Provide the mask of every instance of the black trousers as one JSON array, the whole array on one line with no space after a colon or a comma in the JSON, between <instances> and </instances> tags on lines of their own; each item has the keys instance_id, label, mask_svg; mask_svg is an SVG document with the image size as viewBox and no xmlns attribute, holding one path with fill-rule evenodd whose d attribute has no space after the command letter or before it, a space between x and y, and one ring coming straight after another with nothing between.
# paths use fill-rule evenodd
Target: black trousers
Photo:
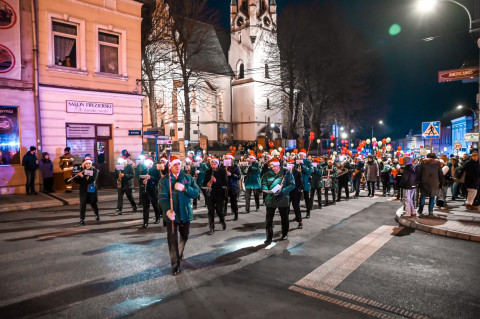
<instances>
[{"instance_id":1,"label":"black trousers","mask_svg":"<svg viewBox=\"0 0 480 319\"><path fill-rule=\"evenodd\" d=\"M183 222L177 223L178 222L166 221L167 233L167 239L172 268L180 268L180 256L183 256L184 249L189 236L190 222ZM180 233L180 240L178 237L178 233Z\"/></svg>"},{"instance_id":2,"label":"black trousers","mask_svg":"<svg viewBox=\"0 0 480 319\"><path fill-rule=\"evenodd\" d=\"M267 210L266 215L266 232L267 240L272 240L273 238L273 220L277 207L267 207L266 210ZM278 207L279 212L280 212L282 228L282 237L287 235L289 230L289 220L288 215L289 207Z\"/></svg>"},{"instance_id":3,"label":"black trousers","mask_svg":"<svg viewBox=\"0 0 480 319\"><path fill-rule=\"evenodd\" d=\"M98 199L97 195L93 193L87 193L86 197L82 198L81 197L80 206L80 219L83 220L85 219L86 211L86 206L88 202L92 208L93 209L96 216L98 216L98 207L97 203Z\"/></svg>"},{"instance_id":4,"label":"black trousers","mask_svg":"<svg viewBox=\"0 0 480 319\"><path fill-rule=\"evenodd\" d=\"M322 207L322 203L321 201L322 195L321 188L312 188L310 192L310 197L311 203L310 207L313 208L314 201L314 197L315 193L317 193L318 207L320 208Z\"/></svg>"},{"instance_id":5,"label":"black trousers","mask_svg":"<svg viewBox=\"0 0 480 319\"><path fill-rule=\"evenodd\" d=\"M312 204L310 198L310 193L311 192L303 190L305 191L303 191L305 205L306 207L307 213L309 213L312 207Z\"/></svg>"},{"instance_id":6,"label":"black trousers","mask_svg":"<svg viewBox=\"0 0 480 319\"><path fill-rule=\"evenodd\" d=\"M397 190L397 199L403 199L403 189L397 186L396 188Z\"/></svg>"},{"instance_id":7,"label":"black trousers","mask_svg":"<svg viewBox=\"0 0 480 319\"><path fill-rule=\"evenodd\" d=\"M123 208L123 195L126 194L127 198L129 201L132 207L133 208L137 207L132 194L132 189L128 189L124 190L120 188L118 190L117 188L118 194L117 205L117 209L122 210Z\"/></svg>"},{"instance_id":8,"label":"black trousers","mask_svg":"<svg viewBox=\"0 0 480 319\"><path fill-rule=\"evenodd\" d=\"M53 181L54 181L53 177L49 178L44 178L43 180L44 188L44 192L45 192L49 193L54 191L53 188Z\"/></svg>"},{"instance_id":9,"label":"black trousers","mask_svg":"<svg viewBox=\"0 0 480 319\"><path fill-rule=\"evenodd\" d=\"M349 192L348 181L340 183L338 183L337 200L338 201L340 200L341 196L342 187L345 191L345 197L348 198L349 198Z\"/></svg>"},{"instance_id":10,"label":"black trousers","mask_svg":"<svg viewBox=\"0 0 480 319\"><path fill-rule=\"evenodd\" d=\"M232 214L233 213L236 216L238 216L238 194L234 192L229 190L228 193L228 197L225 199L224 204L224 215L228 214L227 213L228 203L228 201L230 201Z\"/></svg>"},{"instance_id":11,"label":"black trousers","mask_svg":"<svg viewBox=\"0 0 480 319\"><path fill-rule=\"evenodd\" d=\"M388 191L388 194L391 190L391 188L390 177L388 176L389 177L382 178L382 184L383 188L382 188L384 196Z\"/></svg>"},{"instance_id":12,"label":"black trousers","mask_svg":"<svg viewBox=\"0 0 480 319\"><path fill-rule=\"evenodd\" d=\"M138 191L139 189L139 198L138 200L139 206L142 205L143 205L143 194L145 191L145 187L143 186L139 186Z\"/></svg>"},{"instance_id":13,"label":"black trousers","mask_svg":"<svg viewBox=\"0 0 480 319\"><path fill-rule=\"evenodd\" d=\"M29 194L33 194L35 191L35 180L36 170L25 170L26 180L26 193Z\"/></svg>"},{"instance_id":14,"label":"black trousers","mask_svg":"<svg viewBox=\"0 0 480 319\"><path fill-rule=\"evenodd\" d=\"M149 220L150 203L152 205L155 215L155 216L157 220L162 216L161 211L158 202L158 190L156 189L150 189L142 192L143 217L144 224L148 224Z\"/></svg>"},{"instance_id":15,"label":"black trousers","mask_svg":"<svg viewBox=\"0 0 480 319\"><path fill-rule=\"evenodd\" d=\"M214 219L215 217L215 212L221 222L224 222L224 217L223 210L225 198L225 195L220 193L211 193L211 195L207 197L207 206L208 210L209 228L211 229L215 229Z\"/></svg>"},{"instance_id":16,"label":"black trousers","mask_svg":"<svg viewBox=\"0 0 480 319\"><path fill-rule=\"evenodd\" d=\"M255 198L256 209L259 209L260 205L259 195L260 189L246 189L245 192L245 211L248 212L250 211L250 201L252 190Z\"/></svg>"},{"instance_id":17,"label":"black trousers","mask_svg":"<svg viewBox=\"0 0 480 319\"><path fill-rule=\"evenodd\" d=\"M375 181L367 181L368 193L369 196L373 196L375 191Z\"/></svg>"},{"instance_id":18,"label":"black trousers","mask_svg":"<svg viewBox=\"0 0 480 319\"><path fill-rule=\"evenodd\" d=\"M336 201L335 195L336 196L335 192L335 188L333 187L327 187L329 188L324 188L325 190L325 204L328 205L328 195L330 191L332 198L332 203L335 203Z\"/></svg>"},{"instance_id":19,"label":"black trousers","mask_svg":"<svg viewBox=\"0 0 480 319\"><path fill-rule=\"evenodd\" d=\"M292 204L295 215L295 218L297 222L301 223L302 221L300 206L301 197L301 193L299 190L295 189L289 193L290 196L290 200Z\"/></svg>"}]
</instances>

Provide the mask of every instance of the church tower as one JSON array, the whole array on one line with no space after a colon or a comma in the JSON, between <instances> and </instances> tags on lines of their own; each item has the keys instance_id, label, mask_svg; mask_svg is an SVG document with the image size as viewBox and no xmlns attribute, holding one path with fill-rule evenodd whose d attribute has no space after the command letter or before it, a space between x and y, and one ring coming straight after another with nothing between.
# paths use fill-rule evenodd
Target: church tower
<instances>
[{"instance_id":1,"label":"church tower","mask_svg":"<svg viewBox=\"0 0 480 319\"><path fill-rule=\"evenodd\" d=\"M279 69L280 61L276 37L277 27L277 8L275 0L231 0L230 11L231 43L229 51L229 63L235 74L232 84L232 116L234 128L234 140L251 141L256 140L258 136L266 136L271 139L281 137L282 113L278 106L279 99L271 98L275 89L274 84L278 84L280 79Z\"/></svg>"}]
</instances>

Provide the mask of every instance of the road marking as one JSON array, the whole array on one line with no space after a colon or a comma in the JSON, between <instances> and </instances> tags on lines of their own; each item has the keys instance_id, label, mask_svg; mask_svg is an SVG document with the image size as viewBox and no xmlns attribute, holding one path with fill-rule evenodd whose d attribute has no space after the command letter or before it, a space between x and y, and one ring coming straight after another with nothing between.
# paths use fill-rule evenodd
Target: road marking
<instances>
[{"instance_id":1,"label":"road marking","mask_svg":"<svg viewBox=\"0 0 480 319\"><path fill-rule=\"evenodd\" d=\"M89 231L89 229L78 229L78 230L66 232L57 233L43 236L38 237L38 239L42 240L45 239L54 238L58 237L65 236L78 233Z\"/></svg>"},{"instance_id":2,"label":"road marking","mask_svg":"<svg viewBox=\"0 0 480 319\"><path fill-rule=\"evenodd\" d=\"M143 220L141 219L137 219L139 220L134 220L123 222L123 224L133 224L141 222L143 223Z\"/></svg>"},{"instance_id":3,"label":"road marking","mask_svg":"<svg viewBox=\"0 0 480 319\"><path fill-rule=\"evenodd\" d=\"M332 258L303 278L294 284L298 286L315 289L321 291L331 291L336 287L347 277L373 254L399 232L404 227L386 226L381 226L376 230L369 234L352 245L339 254Z\"/></svg>"}]
</instances>

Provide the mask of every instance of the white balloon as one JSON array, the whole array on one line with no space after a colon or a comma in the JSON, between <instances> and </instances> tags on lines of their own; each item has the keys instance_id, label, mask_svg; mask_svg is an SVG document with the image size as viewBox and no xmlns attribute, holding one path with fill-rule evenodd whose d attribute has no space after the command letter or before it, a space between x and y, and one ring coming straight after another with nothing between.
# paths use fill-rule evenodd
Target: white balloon
<instances>
[{"instance_id":1,"label":"white balloon","mask_svg":"<svg viewBox=\"0 0 480 319\"><path fill-rule=\"evenodd\" d=\"M367 139L366 142L366 144L370 144L371 140L369 139Z\"/></svg>"},{"instance_id":2,"label":"white balloon","mask_svg":"<svg viewBox=\"0 0 480 319\"><path fill-rule=\"evenodd\" d=\"M391 138L387 137L386 142L389 143L391 142Z\"/></svg>"},{"instance_id":3,"label":"white balloon","mask_svg":"<svg viewBox=\"0 0 480 319\"><path fill-rule=\"evenodd\" d=\"M260 149L258 150L260 150L264 149L263 148L262 144L261 146L260 144L258 148Z\"/></svg>"},{"instance_id":4,"label":"white balloon","mask_svg":"<svg viewBox=\"0 0 480 319\"><path fill-rule=\"evenodd\" d=\"M376 137L372 138L372 142L376 142L378 140L375 138Z\"/></svg>"},{"instance_id":5,"label":"white balloon","mask_svg":"<svg viewBox=\"0 0 480 319\"><path fill-rule=\"evenodd\" d=\"M381 147L383 143L380 141L376 144L380 147Z\"/></svg>"}]
</instances>

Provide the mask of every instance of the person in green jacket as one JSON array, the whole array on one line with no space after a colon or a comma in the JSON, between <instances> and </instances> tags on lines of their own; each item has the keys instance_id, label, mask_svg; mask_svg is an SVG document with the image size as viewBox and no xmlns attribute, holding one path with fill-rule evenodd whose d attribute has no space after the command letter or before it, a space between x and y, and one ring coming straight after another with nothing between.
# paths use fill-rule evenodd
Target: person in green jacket
<instances>
[{"instance_id":1,"label":"person in green jacket","mask_svg":"<svg viewBox=\"0 0 480 319\"><path fill-rule=\"evenodd\" d=\"M300 159L304 161L301 165L301 169L303 186L303 192L305 204L307 212L306 219L310 218L310 211L312 207L310 199L311 181L311 176L313 172L313 166L311 162L306 157L306 150L302 149L299 153Z\"/></svg>"},{"instance_id":2,"label":"person in green jacket","mask_svg":"<svg viewBox=\"0 0 480 319\"><path fill-rule=\"evenodd\" d=\"M253 191L255 200L256 207L256 211L258 211L260 207L260 203L259 196L261 186L260 181L260 176L261 170L260 165L256 159L256 155L252 152L249 157L249 160L251 164L248 168L245 180L245 214L248 214L250 211L250 200L252 191Z\"/></svg>"},{"instance_id":3,"label":"person in green jacket","mask_svg":"<svg viewBox=\"0 0 480 319\"><path fill-rule=\"evenodd\" d=\"M327 162L328 162L328 166L327 164L323 169L323 177L325 193L325 206L329 206L328 199L328 193L330 190L332 197L332 202L334 206L336 203L336 182L337 170L335 166L334 165L334 160L330 157Z\"/></svg>"},{"instance_id":4,"label":"person in green jacket","mask_svg":"<svg viewBox=\"0 0 480 319\"><path fill-rule=\"evenodd\" d=\"M310 196L311 203L310 207L312 208L313 207L315 191L317 193L318 205L319 209L322 209L322 200L321 202L322 197L323 181L323 171L319 158L317 158L313 160L317 165L314 169L313 173L312 174L312 178Z\"/></svg>"},{"instance_id":5,"label":"person in green jacket","mask_svg":"<svg viewBox=\"0 0 480 319\"><path fill-rule=\"evenodd\" d=\"M196 181L197 185L203 185L204 180L206 172L208 168L206 163L202 162L201 157L199 157L197 161L199 167L195 167L195 172L194 176L196 176ZM204 206L206 206L206 194L204 189L200 189L204 197ZM194 209L197 208L197 200L194 200ZM198 199L200 198L199 196Z\"/></svg>"},{"instance_id":6,"label":"person in green jacket","mask_svg":"<svg viewBox=\"0 0 480 319\"><path fill-rule=\"evenodd\" d=\"M285 169L281 168L279 160L275 158L269 161L270 169L262 178L261 185L262 190L267 193L265 201L267 211L266 214L266 237L265 244L271 244L273 237L273 220L277 207L280 213L282 228L282 235L281 240L288 240L289 220L288 216L290 200L289 199L289 194L295 187L294 181L291 172Z\"/></svg>"},{"instance_id":7,"label":"person in green jacket","mask_svg":"<svg viewBox=\"0 0 480 319\"><path fill-rule=\"evenodd\" d=\"M163 216L164 224L167 228L167 239L171 261L173 275L176 276L180 273L180 260L183 259L183 253L189 234L190 223L193 219L193 212L191 200L199 196L200 190L192 176L184 174L181 169L181 163L177 156L171 156L169 161L171 184L172 194L173 210L170 204L170 196L169 179L168 175L163 177L160 181L159 201L162 211L166 212ZM178 239L178 233L180 233L180 242Z\"/></svg>"}]
</instances>

